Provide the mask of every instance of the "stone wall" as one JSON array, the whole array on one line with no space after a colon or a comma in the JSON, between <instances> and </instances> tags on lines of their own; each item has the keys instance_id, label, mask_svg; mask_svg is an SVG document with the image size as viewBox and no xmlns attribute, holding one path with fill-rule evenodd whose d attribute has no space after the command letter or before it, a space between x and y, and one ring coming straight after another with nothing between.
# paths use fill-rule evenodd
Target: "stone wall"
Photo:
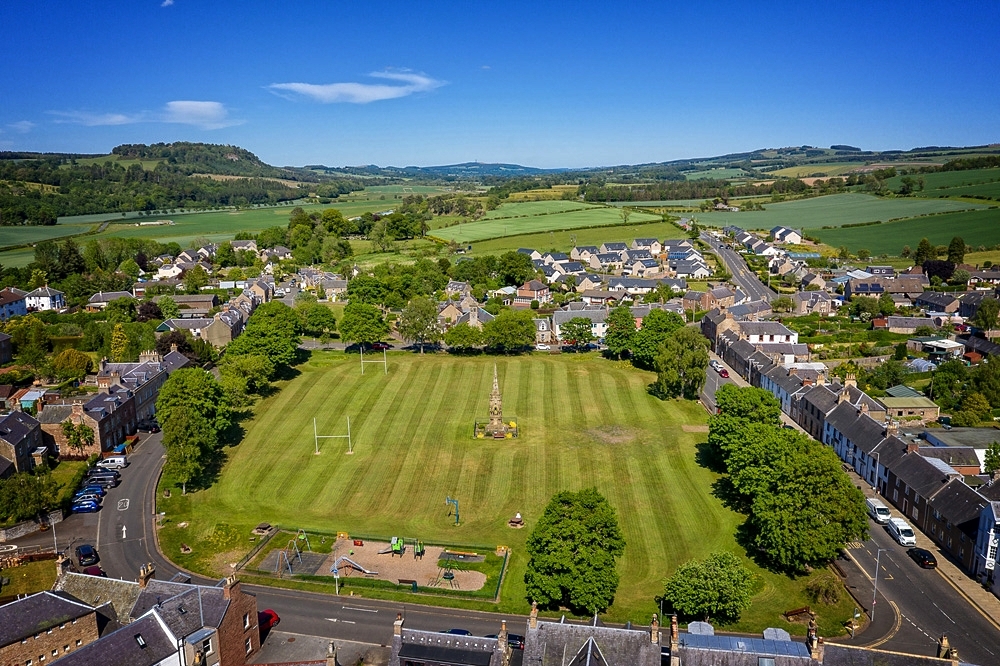
<instances>
[{"instance_id":1,"label":"stone wall","mask_svg":"<svg viewBox=\"0 0 1000 666\"><path fill-rule=\"evenodd\" d=\"M0 542L6 542L12 540L41 531L42 526L38 521L29 520L12 526L8 528L0 529ZM63 514L61 509L57 509L50 512L46 518L46 522L50 525L58 523L63 520Z\"/></svg>"}]
</instances>

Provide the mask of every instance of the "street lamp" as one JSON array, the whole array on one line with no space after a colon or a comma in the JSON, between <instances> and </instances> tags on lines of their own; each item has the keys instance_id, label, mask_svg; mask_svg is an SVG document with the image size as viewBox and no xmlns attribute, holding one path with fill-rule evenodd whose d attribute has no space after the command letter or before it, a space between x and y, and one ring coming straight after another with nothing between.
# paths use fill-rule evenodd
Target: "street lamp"
<instances>
[{"instance_id":1,"label":"street lamp","mask_svg":"<svg viewBox=\"0 0 1000 666\"><path fill-rule=\"evenodd\" d=\"M876 565L874 581L873 599L870 618L873 623L874 619L874 614L876 601L877 591L878 574L880 563L880 553L889 550L881 548L877 550Z\"/></svg>"}]
</instances>

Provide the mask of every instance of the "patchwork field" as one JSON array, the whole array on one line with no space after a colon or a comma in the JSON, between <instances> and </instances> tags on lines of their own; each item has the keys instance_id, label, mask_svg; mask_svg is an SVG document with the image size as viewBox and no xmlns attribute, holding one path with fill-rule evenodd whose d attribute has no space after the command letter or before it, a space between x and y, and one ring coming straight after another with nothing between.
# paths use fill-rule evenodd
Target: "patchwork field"
<instances>
[{"instance_id":1,"label":"patchwork field","mask_svg":"<svg viewBox=\"0 0 1000 666\"><path fill-rule=\"evenodd\" d=\"M699 223L720 227L732 225L748 229L768 229L780 225L799 229L812 230L827 226L837 227L848 224L880 220L887 221L937 213L953 212L986 208L987 205L938 199L899 198L885 199L861 193L844 193L765 205L767 210L735 213L716 212L698 214Z\"/></svg>"},{"instance_id":2,"label":"patchwork field","mask_svg":"<svg viewBox=\"0 0 1000 666\"><path fill-rule=\"evenodd\" d=\"M262 520L292 530L409 536L435 543L509 545L513 552L499 610L525 613L523 576L527 560L523 546L550 496L560 490L597 486L616 509L628 544L619 565L621 584L609 620L648 621L664 577L683 561L721 549L742 553L733 536L742 519L710 494L715 475L696 462L696 446L705 440L706 413L698 403L656 400L644 390L654 375L589 354L554 356L536 354L513 358L389 355L389 375L377 371L360 374L357 356L328 352L315 354L279 392L262 402L215 484L207 490L161 500L157 510L167 512L159 540L166 553L180 565L204 572L239 558L251 529ZM785 626L800 634L805 628L786 624L778 617L783 610L808 604L802 591L808 578L792 580L755 569L761 575L760 601L736 628L755 631L766 626ZM473 420L486 415L494 362L498 368L506 418L517 421L521 436L514 440L473 440ZM355 454L345 456L346 440L320 440L321 455L314 455L313 417L321 434L344 434L349 415ZM820 613L825 634L834 635L850 607ZM462 524L455 528L445 496L459 499ZM519 511L527 522L525 530L511 530L505 522ZM196 548L190 555L179 554L182 541Z\"/></svg>"},{"instance_id":3,"label":"patchwork field","mask_svg":"<svg viewBox=\"0 0 1000 666\"><path fill-rule=\"evenodd\" d=\"M991 198L1000 198L1000 168L990 168L959 171L953 171L910 175L914 179L924 179L924 190L913 193L915 196L928 198L981 196ZM902 183L902 176L898 176L887 181L887 186L894 190L898 190Z\"/></svg>"},{"instance_id":4,"label":"patchwork field","mask_svg":"<svg viewBox=\"0 0 1000 666\"><path fill-rule=\"evenodd\" d=\"M566 201L540 201L520 203L507 203L490 213L494 216L478 221L435 230L432 236L447 241L453 240L461 244L488 239L550 231L617 225L622 224L621 212L616 208ZM651 222L658 220L659 216L646 213L632 212L630 223Z\"/></svg>"},{"instance_id":5,"label":"patchwork field","mask_svg":"<svg viewBox=\"0 0 1000 666\"><path fill-rule=\"evenodd\" d=\"M867 249L875 256L883 254L898 255L905 244L915 249L922 238L927 237L933 245L947 245L954 236L962 236L971 247L985 246L989 247L1000 243L1000 209L992 209L950 213L863 227L843 229L815 230L811 231L825 243L834 247L846 246L849 250Z\"/></svg>"},{"instance_id":6,"label":"patchwork field","mask_svg":"<svg viewBox=\"0 0 1000 666\"><path fill-rule=\"evenodd\" d=\"M630 242L634 239L652 237L660 240L685 238L685 233L672 223L658 221L645 224L635 224L544 232L505 237L472 243L472 255L497 254L520 248L533 248L542 251L559 251L567 253L576 245L600 245L604 242Z\"/></svg>"}]
</instances>

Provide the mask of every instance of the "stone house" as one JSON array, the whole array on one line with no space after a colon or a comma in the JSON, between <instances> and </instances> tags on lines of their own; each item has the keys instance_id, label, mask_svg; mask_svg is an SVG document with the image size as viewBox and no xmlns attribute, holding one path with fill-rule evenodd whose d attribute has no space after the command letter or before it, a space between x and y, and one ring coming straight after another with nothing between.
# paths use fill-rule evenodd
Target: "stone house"
<instances>
[{"instance_id":1,"label":"stone house","mask_svg":"<svg viewBox=\"0 0 1000 666\"><path fill-rule=\"evenodd\" d=\"M43 446L42 430L38 420L20 411L14 411L0 418L0 477L7 477L16 472L30 471L34 466L32 455L35 450Z\"/></svg>"},{"instance_id":2,"label":"stone house","mask_svg":"<svg viewBox=\"0 0 1000 666\"><path fill-rule=\"evenodd\" d=\"M0 290L0 321L5 321L16 316L23 316L27 314L26 298L27 292L12 287L8 287Z\"/></svg>"},{"instance_id":3,"label":"stone house","mask_svg":"<svg viewBox=\"0 0 1000 666\"><path fill-rule=\"evenodd\" d=\"M64 593L44 591L17 600L0 607L0 664L42 664L64 658L99 639L99 623L98 610Z\"/></svg>"},{"instance_id":4,"label":"stone house","mask_svg":"<svg viewBox=\"0 0 1000 666\"><path fill-rule=\"evenodd\" d=\"M517 293L514 299L514 305L528 306L533 301L537 301L541 304L551 302L552 299L549 287L543 283L537 280L529 280L517 289Z\"/></svg>"}]
</instances>

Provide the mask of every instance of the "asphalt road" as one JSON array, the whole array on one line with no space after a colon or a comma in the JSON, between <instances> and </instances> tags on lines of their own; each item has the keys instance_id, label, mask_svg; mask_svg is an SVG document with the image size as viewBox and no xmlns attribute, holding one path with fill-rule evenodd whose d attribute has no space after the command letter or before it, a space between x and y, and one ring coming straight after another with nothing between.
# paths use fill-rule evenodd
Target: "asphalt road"
<instances>
[{"instance_id":1,"label":"asphalt road","mask_svg":"<svg viewBox=\"0 0 1000 666\"><path fill-rule=\"evenodd\" d=\"M762 284L755 273L751 271L742 257L724 243L707 233L701 233L701 239L709 244L723 262L733 279L749 297L753 301L765 301L769 302L778 296L777 292Z\"/></svg>"}]
</instances>

